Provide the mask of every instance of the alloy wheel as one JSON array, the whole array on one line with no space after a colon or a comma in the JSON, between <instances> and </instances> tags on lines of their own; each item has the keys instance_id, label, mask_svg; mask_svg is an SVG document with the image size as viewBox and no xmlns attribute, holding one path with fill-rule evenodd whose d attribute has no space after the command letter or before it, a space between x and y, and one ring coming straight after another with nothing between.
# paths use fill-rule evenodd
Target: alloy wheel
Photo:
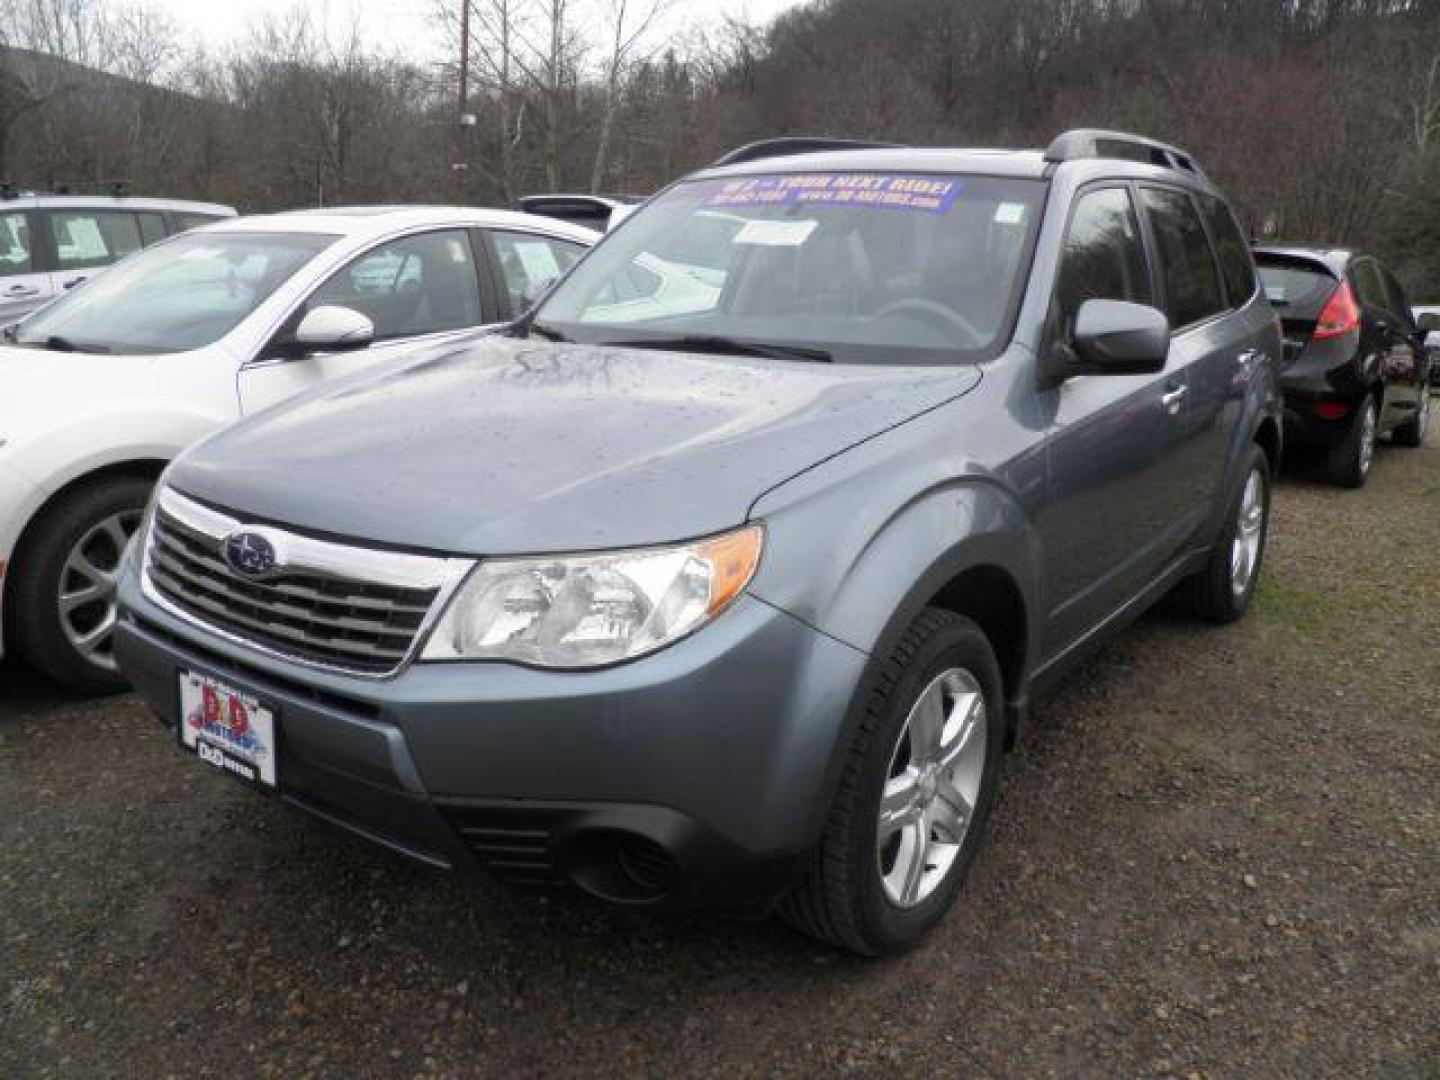
<instances>
[{"instance_id":1,"label":"alloy wheel","mask_svg":"<svg viewBox=\"0 0 1440 1080\"><path fill-rule=\"evenodd\" d=\"M61 571L57 600L60 625L68 643L85 661L107 672L117 670L112 647L112 634L116 619L116 587L121 560L127 544L138 528L142 517L142 510L125 510L111 515L92 525L72 548Z\"/></svg>"},{"instance_id":2,"label":"alloy wheel","mask_svg":"<svg viewBox=\"0 0 1440 1080\"><path fill-rule=\"evenodd\" d=\"M1258 469L1252 469L1247 478L1242 496L1232 545L1231 568L1232 589L1236 597L1243 596L1249 587L1257 569L1262 541L1266 509L1265 481Z\"/></svg>"},{"instance_id":3,"label":"alloy wheel","mask_svg":"<svg viewBox=\"0 0 1440 1080\"><path fill-rule=\"evenodd\" d=\"M946 878L957 857L974 816L986 759L987 721L984 696L978 679L969 671L955 666L937 675L919 695L897 737L879 807L877 826L877 867L886 896L896 907L913 908L930 897Z\"/></svg>"}]
</instances>

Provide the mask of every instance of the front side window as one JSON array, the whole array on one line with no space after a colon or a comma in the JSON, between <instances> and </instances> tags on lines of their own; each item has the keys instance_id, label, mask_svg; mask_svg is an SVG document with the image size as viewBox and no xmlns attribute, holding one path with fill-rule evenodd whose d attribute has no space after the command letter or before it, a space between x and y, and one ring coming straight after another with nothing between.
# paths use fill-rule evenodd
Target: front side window
<instances>
[{"instance_id":1,"label":"front side window","mask_svg":"<svg viewBox=\"0 0 1440 1080\"><path fill-rule=\"evenodd\" d=\"M180 352L209 345L231 331L294 274L336 239L327 234L227 233L187 234L148 249L63 297L21 324L16 343L86 352L139 354Z\"/></svg>"},{"instance_id":2,"label":"front side window","mask_svg":"<svg viewBox=\"0 0 1440 1080\"><path fill-rule=\"evenodd\" d=\"M1143 199L1155 236L1167 301L1167 313L1174 328L1180 329L1202 321L1224 310L1225 304L1215 260L1203 226L1188 195L1178 191L1144 188Z\"/></svg>"},{"instance_id":3,"label":"front side window","mask_svg":"<svg viewBox=\"0 0 1440 1080\"><path fill-rule=\"evenodd\" d=\"M949 174L815 172L684 181L644 206L568 275L535 313L532 332L590 343L682 348L872 363L947 363L985 359L1005 344L1047 186L1040 180Z\"/></svg>"},{"instance_id":4,"label":"front side window","mask_svg":"<svg viewBox=\"0 0 1440 1080\"><path fill-rule=\"evenodd\" d=\"M408 236L375 248L349 263L312 294L306 309L332 305L347 307L367 315L374 324L376 340L394 339L474 326L481 322L479 287L469 236L465 230L449 229Z\"/></svg>"},{"instance_id":5,"label":"front side window","mask_svg":"<svg viewBox=\"0 0 1440 1080\"><path fill-rule=\"evenodd\" d=\"M1256 273L1250 248L1234 216L1224 202L1212 196L1201 196L1200 200L1213 236L1229 303L1234 308L1246 303L1256 292Z\"/></svg>"},{"instance_id":6,"label":"front side window","mask_svg":"<svg viewBox=\"0 0 1440 1080\"><path fill-rule=\"evenodd\" d=\"M20 212L0 214L0 278L31 273L34 268L27 214Z\"/></svg>"},{"instance_id":7,"label":"front side window","mask_svg":"<svg viewBox=\"0 0 1440 1080\"><path fill-rule=\"evenodd\" d=\"M1128 191L1123 188L1106 188L1085 193L1076 202L1058 268L1054 311L1060 340L1068 340L1073 332L1075 319L1081 305L1091 299L1119 300L1140 304L1153 304L1154 298L1138 222Z\"/></svg>"},{"instance_id":8,"label":"front side window","mask_svg":"<svg viewBox=\"0 0 1440 1080\"><path fill-rule=\"evenodd\" d=\"M512 311L517 313L523 311L544 288L563 276L585 251L581 245L537 234L492 230L490 234Z\"/></svg>"},{"instance_id":9,"label":"front side window","mask_svg":"<svg viewBox=\"0 0 1440 1080\"><path fill-rule=\"evenodd\" d=\"M106 266L143 247L139 223L132 212L78 210L74 211L52 211L50 218L56 244L57 264L61 271L85 269Z\"/></svg>"}]
</instances>

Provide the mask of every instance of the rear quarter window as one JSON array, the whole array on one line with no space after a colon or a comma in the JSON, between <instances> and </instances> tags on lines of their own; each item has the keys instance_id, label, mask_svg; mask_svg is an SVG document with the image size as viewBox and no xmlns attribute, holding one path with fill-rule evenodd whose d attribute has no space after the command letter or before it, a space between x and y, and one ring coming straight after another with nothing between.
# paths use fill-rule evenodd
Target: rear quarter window
<instances>
[{"instance_id":1,"label":"rear quarter window","mask_svg":"<svg viewBox=\"0 0 1440 1080\"><path fill-rule=\"evenodd\" d=\"M1200 202L1213 238L1230 307L1238 307L1246 303L1256 291L1256 274L1249 245L1229 208L1220 200L1211 196L1201 196Z\"/></svg>"}]
</instances>

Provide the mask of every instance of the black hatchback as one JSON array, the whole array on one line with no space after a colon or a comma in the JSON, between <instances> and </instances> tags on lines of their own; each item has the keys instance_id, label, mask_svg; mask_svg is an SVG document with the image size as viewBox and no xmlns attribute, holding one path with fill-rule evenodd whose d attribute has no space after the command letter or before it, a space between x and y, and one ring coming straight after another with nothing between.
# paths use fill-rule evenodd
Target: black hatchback
<instances>
[{"instance_id":1,"label":"black hatchback","mask_svg":"<svg viewBox=\"0 0 1440 1080\"><path fill-rule=\"evenodd\" d=\"M1313 247L1258 245L1254 253L1267 297L1282 319L1285 349L1281 380L1285 397L1286 445L1323 453L1328 478L1349 488L1363 485L1369 473L1377 436L1388 433L1396 446L1416 447L1423 442L1429 418L1429 385L1434 377L1423 331L1417 326L1400 284L1376 258L1358 252Z\"/></svg>"}]
</instances>

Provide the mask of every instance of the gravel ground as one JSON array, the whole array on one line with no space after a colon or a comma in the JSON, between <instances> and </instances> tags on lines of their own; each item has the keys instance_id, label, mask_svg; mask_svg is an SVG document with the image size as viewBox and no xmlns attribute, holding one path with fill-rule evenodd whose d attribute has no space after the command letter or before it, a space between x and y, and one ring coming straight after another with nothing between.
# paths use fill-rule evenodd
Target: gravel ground
<instances>
[{"instance_id":1,"label":"gravel ground","mask_svg":"<svg viewBox=\"0 0 1440 1080\"><path fill-rule=\"evenodd\" d=\"M183 759L134 698L73 702L11 670L0 670L0 1076L296 1076L869 1073L908 1075L1440 1076L1440 445L1419 451L1381 450L1370 488L1352 494L1289 478L1277 491L1270 557L1256 611L1236 628L1201 628L1160 612L1145 619L1043 703L1032 731L1011 763L989 843L949 921L924 946L899 959L868 963L832 953L778 926L618 913L570 895L471 889L358 844Z\"/></svg>"}]
</instances>

